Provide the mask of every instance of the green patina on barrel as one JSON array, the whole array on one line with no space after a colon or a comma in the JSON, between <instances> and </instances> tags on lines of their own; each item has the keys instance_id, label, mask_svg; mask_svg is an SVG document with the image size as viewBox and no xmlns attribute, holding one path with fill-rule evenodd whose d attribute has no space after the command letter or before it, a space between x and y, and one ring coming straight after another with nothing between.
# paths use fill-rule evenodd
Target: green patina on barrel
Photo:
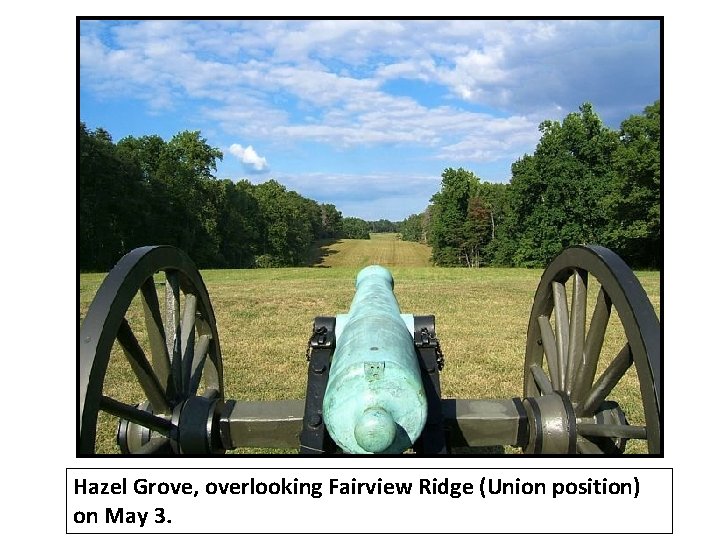
<instances>
[{"instance_id":1,"label":"green patina on barrel","mask_svg":"<svg viewBox=\"0 0 720 540\"><path fill-rule=\"evenodd\" d=\"M399 306L393 292L393 277L387 269L375 265L364 268L358 275L356 281L356 292L344 325L338 336L323 405L324 421L332 438L346 453L400 453L412 446L423 430L427 416L427 404L412 337L401 315Z\"/></svg>"}]
</instances>

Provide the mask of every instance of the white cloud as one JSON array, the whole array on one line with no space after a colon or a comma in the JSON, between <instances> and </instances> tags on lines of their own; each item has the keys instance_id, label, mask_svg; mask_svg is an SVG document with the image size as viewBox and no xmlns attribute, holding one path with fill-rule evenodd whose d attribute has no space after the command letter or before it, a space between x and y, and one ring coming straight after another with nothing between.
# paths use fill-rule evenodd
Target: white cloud
<instances>
[{"instance_id":1,"label":"white cloud","mask_svg":"<svg viewBox=\"0 0 720 540\"><path fill-rule=\"evenodd\" d=\"M81 61L86 75L121 79L136 85L182 88L192 97L207 97L208 88L225 87L225 96L251 88L272 92L279 85L300 98L328 104L356 84L358 91L393 77L419 78L443 84L463 99L492 104L508 94L527 110L539 106L546 97L534 80L544 74L559 79L559 87L575 88L583 74L596 69L596 59L620 63L632 45L640 49L658 41L649 24L640 22L586 21L381 21L147 21L115 25L102 37L96 25L83 25L81 35ZM579 63L569 68L568 59ZM570 103L572 109L580 103Z\"/></svg>"},{"instance_id":2,"label":"white cloud","mask_svg":"<svg viewBox=\"0 0 720 540\"><path fill-rule=\"evenodd\" d=\"M429 198L439 189L440 175L383 173L369 174L346 174L313 172L298 174L278 173L277 180L287 187L315 200L334 204L346 217L359 217L370 220L385 218L395 221L401 220L414 213L420 213L427 207Z\"/></svg>"},{"instance_id":3,"label":"white cloud","mask_svg":"<svg viewBox=\"0 0 720 540\"><path fill-rule=\"evenodd\" d=\"M360 21L148 21L105 27L81 27L80 48L82 85L105 97L128 95L146 102L150 108L182 111L182 100L204 100L192 123L208 123L228 134L263 145L303 142L322 143L344 148L366 145L428 145L428 156L482 162L529 151L537 138L536 125L545 118L560 119L557 106L574 111L582 101L592 101L605 120L604 111L620 118L628 115L625 79L637 86L653 78L642 74L628 80L627 73L657 69L651 60L658 43L650 24L606 21ZM385 91L382 85L394 79L418 80L446 88L445 104L429 103L410 92L404 96ZM254 150L238 145L243 155L250 150L257 156L239 157L251 172L262 172L268 165ZM611 67L612 78L597 68L598 62ZM635 54L632 64L622 60L629 54ZM622 48L632 41L634 48Z\"/></svg>"},{"instance_id":4,"label":"white cloud","mask_svg":"<svg viewBox=\"0 0 720 540\"><path fill-rule=\"evenodd\" d=\"M236 143L231 145L229 149L230 153L237 157L243 165L246 172L251 173L263 173L269 171L269 166L266 158L258 155L251 145L244 147L241 145Z\"/></svg>"},{"instance_id":5,"label":"white cloud","mask_svg":"<svg viewBox=\"0 0 720 540\"><path fill-rule=\"evenodd\" d=\"M514 159L525 153L531 152L539 139L538 122L525 117L516 116L504 119L491 119L485 122L478 122L474 130L470 131L458 142L441 147L438 157L453 161L490 162L502 159Z\"/></svg>"}]
</instances>

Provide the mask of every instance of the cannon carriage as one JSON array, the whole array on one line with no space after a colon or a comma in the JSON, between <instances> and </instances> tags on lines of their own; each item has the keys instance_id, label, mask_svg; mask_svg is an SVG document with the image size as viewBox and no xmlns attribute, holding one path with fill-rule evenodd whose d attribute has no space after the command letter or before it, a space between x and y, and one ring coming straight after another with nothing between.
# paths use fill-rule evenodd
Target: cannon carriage
<instances>
[{"instance_id":1,"label":"cannon carriage","mask_svg":"<svg viewBox=\"0 0 720 540\"><path fill-rule=\"evenodd\" d=\"M443 399L440 373L445 363L432 315L403 315L393 294L393 277L382 267L369 267L358 273L355 296L348 314L316 317L308 344L307 388L304 400L256 401L234 400L225 395L220 339L210 298L198 270L186 254L171 246L140 247L122 258L99 288L80 329L78 454L95 454L99 417L109 415L115 419L117 448L125 454L218 454L238 447L295 448L305 454L349 453L370 454L443 454L496 445L517 447L530 454L619 454L629 439L645 440L649 454L662 453L660 328L656 314L635 275L615 253L598 246L574 246L561 253L543 273L534 298L527 333L522 396L496 399ZM118 343L144 396L140 403L125 402L111 397L108 367L112 347ZM624 402L612 392L627 377L635 377L642 398L641 423L628 423ZM622 325L626 344L606 367L598 362L613 309ZM140 340L127 320L128 309L139 299L146 336ZM587 295L590 276L600 284L596 299Z\"/></svg>"}]
</instances>

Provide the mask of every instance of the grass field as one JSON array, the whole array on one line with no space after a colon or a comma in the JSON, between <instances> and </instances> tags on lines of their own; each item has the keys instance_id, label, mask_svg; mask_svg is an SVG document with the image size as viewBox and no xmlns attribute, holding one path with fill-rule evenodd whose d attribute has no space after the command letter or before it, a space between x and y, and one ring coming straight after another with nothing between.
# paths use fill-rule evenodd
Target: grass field
<instances>
[{"instance_id":1,"label":"grass field","mask_svg":"<svg viewBox=\"0 0 720 540\"><path fill-rule=\"evenodd\" d=\"M431 250L429 246L424 245L414 242L405 242L398 239L398 235L389 233L383 234L373 234L371 240L346 239L337 241L327 246L319 248L318 260L313 264L314 267L335 268L360 268L373 264L379 264L390 268L403 267L409 268L426 267L430 265Z\"/></svg>"},{"instance_id":2,"label":"grass field","mask_svg":"<svg viewBox=\"0 0 720 540\"><path fill-rule=\"evenodd\" d=\"M446 362L441 378L444 397L469 398L509 398L523 395L523 365L528 318L542 270L482 268L436 268L429 265L429 248L418 244L399 241L395 235L374 235L371 240L344 240L325 247L316 267L254 270L207 270L202 272L216 315L223 356L226 397L238 400L300 399L304 397L306 380L305 352L314 316L347 312L354 293L354 276L364 265L376 263L391 267L395 280L395 292L403 312L418 314L434 314ZM134 378L121 353L115 350L108 375L117 397L138 403L143 395L131 382ZM80 278L80 315L82 319L104 276L100 274L82 274ZM642 422L638 387L630 380L616 389L631 406L626 411L631 422ZM612 317L601 364L606 363L621 349L624 339L618 320ZM638 276L658 313L660 308L660 273L639 271ZM109 421L100 450L110 452L116 423ZM642 444L636 442L628 451L642 451Z\"/></svg>"}]
</instances>

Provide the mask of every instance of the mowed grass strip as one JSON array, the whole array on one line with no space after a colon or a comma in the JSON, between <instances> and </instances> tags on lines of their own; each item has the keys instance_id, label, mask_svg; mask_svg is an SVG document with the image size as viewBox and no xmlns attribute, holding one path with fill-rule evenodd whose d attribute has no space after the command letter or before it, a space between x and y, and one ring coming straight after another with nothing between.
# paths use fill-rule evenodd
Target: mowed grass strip
<instances>
[{"instance_id":1,"label":"mowed grass strip","mask_svg":"<svg viewBox=\"0 0 720 540\"><path fill-rule=\"evenodd\" d=\"M542 271L525 269L405 267L397 265L397 253L404 250L403 243L383 235L373 236L367 247L355 248L352 241L339 242L325 261L337 265L330 268L305 268L202 271L215 311L223 356L226 399L248 400L303 399L305 392L307 367L305 353L314 317L347 312L354 294L354 281L357 271L366 264L379 263L391 267L395 281L395 292L403 313L434 314L446 364L441 376L443 398L507 398L523 396L523 367L527 326L534 295ZM115 350L108 379L112 396L135 403L143 398L121 352ZM617 400L628 405L627 413L631 423L643 422L637 380L630 378L617 389ZM80 317L81 321L104 275L82 274L80 280ZM618 318L612 318L601 364L606 365L625 342ZM640 272L638 276L658 314L660 309L660 273ZM108 418L103 451L112 451L116 423ZM387 253L387 259L364 260L368 252ZM628 452L643 452L643 444L632 444Z\"/></svg>"},{"instance_id":2,"label":"mowed grass strip","mask_svg":"<svg viewBox=\"0 0 720 540\"><path fill-rule=\"evenodd\" d=\"M431 250L429 246L413 242L401 241L397 233L378 233L371 235L370 240L350 239L339 240L328 246L321 248L320 260L314 265L318 267L347 268L361 268L373 264L379 264L390 268L401 267L430 267Z\"/></svg>"}]
</instances>

